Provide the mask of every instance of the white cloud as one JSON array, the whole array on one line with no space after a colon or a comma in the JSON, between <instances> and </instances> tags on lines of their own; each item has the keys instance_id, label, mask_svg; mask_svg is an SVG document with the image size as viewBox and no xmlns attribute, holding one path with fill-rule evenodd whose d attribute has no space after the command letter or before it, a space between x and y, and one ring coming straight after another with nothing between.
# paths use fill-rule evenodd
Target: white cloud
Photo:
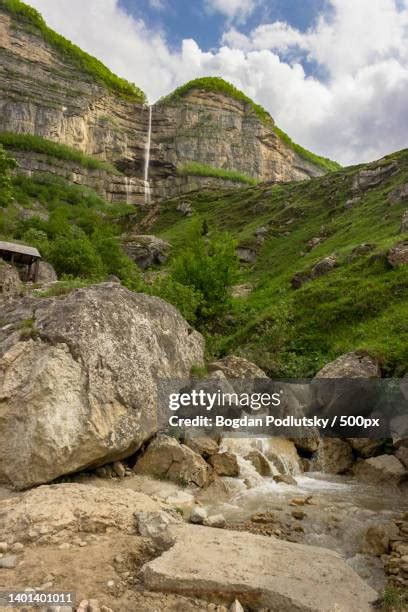
<instances>
[{"instance_id":1,"label":"white cloud","mask_svg":"<svg viewBox=\"0 0 408 612\"><path fill-rule=\"evenodd\" d=\"M224 34L221 48L205 53L194 40L184 40L180 51L172 51L160 31L149 30L143 21L134 19L118 8L118 0L31 0L31 4L40 10L51 26L103 61L115 72L137 83L153 101L189 79L204 75L219 75L229 80L267 108L280 126L302 145L318 153L329 156L344 163L367 161L408 145L408 0L398 4L394 0L331 0L332 11L319 19L309 31L301 32L282 22L261 25L246 35L233 28ZM230 17L240 15L232 9L254 3L250 0L211 0L231 11ZM306 75L302 63L306 59L320 64L324 80Z\"/></svg>"},{"instance_id":2,"label":"white cloud","mask_svg":"<svg viewBox=\"0 0 408 612\"><path fill-rule=\"evenodd\" d=\"M206 5L210 10L221 13L230 19L234 19L243 20L252 13L257 5L259 0L205 0Z\"/></svg>"}]
</instances>

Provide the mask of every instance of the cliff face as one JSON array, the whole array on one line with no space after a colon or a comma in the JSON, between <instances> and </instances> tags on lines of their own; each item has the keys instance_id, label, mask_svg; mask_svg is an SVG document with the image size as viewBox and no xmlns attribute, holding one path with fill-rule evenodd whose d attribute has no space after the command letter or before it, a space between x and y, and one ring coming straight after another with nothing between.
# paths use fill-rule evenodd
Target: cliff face
<instances>
[{"instance_id":1,"label":"cliff face","mask_svg":"<svg viewBox=\"0 0 408 612\"><path fill-rule=\"evenodd\" d=\"M268 180L283 181L301 180L324 174L323 170L301 158L275 134L270 126L264 124L254 112L250 105L230 97L222 93L195 89L191 91L179 101L158 103L153 109L152 132L153 155L156 163L153 163L152 174L157 176L159 186L163 185L161 180L166 174L166 169L171 171L190 161L196 161L213 167L236 170L251 177L264 181Z\"/></svg>"},{"instance_id":2,"label":"cliff face","mask_svg":"<svg viewBox=\"0 0 408 612\"><path fill-rule=\"evenodd\" d=\"M87 154L112 163L122 172L121 176L85 171L28 153L18 153L18 161L23 172L49 171L79 183L91 186L110 201L122 200L137 204L144 202L143 168L148 128L148 109L141 103L129 101L110 91L45 40L41 32L21 18L10 15L0 9L0 131L33 134L73 147ZM257 117L250 105L218 92L211 92L194 89L180 100L159 103L153 107L150 177L153 198L169 197L204 186L230 187L229 182L221 179L180 176L179 171L183 164L193 161L217 168L239 171L255 179L279 181L299 180L323 174L323 170L300 157Z\"/></svg>"}]
</instances>

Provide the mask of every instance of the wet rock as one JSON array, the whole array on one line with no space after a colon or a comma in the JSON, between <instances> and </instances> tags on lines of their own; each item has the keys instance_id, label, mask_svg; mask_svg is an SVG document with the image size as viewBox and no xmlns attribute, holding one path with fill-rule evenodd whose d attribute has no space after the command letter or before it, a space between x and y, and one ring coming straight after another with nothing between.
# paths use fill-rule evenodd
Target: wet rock
<instances>
[{"instance_id":1,"label":"wet rock","mask_svg":"<svg viewBox=\"0 0 408 612\"><path fill-rule=\"evenodd\" d=\"M357 462L354 468L355 477L367 483L395 486L399 484L406 474L406 470L402 463L393 455L382 455Z\"/></svg>"},{"instance_id":2,"label":"wet rock","mask_svg":"<svg viewBox=\"0 0 408 612\"><path fill-rule=\"evenodd\" d=\"M336 553L322 548L290 543L249 533L226 530L211 530L201 526L181 525L172 527L175 538L175 545L159 557L148 563L142 568L142 576L146 589L192 594L197 597L213 592L219 593L220 597L238 598L252 609L268 608L282 612L314 612L333 609L337 606L346 610L370 611L371 603L379 597Z\"/></svg>"},{"instance_id":3,"label":"wet rock","mask_svg":"<svg viewBox=\"0 0 408 612\"><path fill-rule=\"evenodd\" d=\"M198 506L194 506L191 511L189 519L191 523L199 524L203 524L204 522L207 518L207 511L202 507Z\"/></svg>"},{"instance_id":4,"label":"wet rock","mask_svg":"<svg viewBox=\"0 0 408 612\"><path fill-rule=\"evenodd\" d=\"M189 376L192 365L203 363L203 339L188 324L174 307L158 298L132 292L117 284L103 283L74 291L59 298L27 298L23 301L10 303L1 313L5 321L12 320L22 325L28 314L39 337L21 342L11 331L0 329L0 396L2 400L2 425L0 429L0 482L23 488L50 481L62 475L120 460L136 452L157 430L157 367L161 376L176 379Z\"/></svg>"},{"instance_id":5,"label":"wet rock","mask_svg":"<svg viewBox=\"0 0 408 612\"><path fill-rule=\"evenodd\" d=\"M354 177L352 187L353 191L364 191L372 187L374 187L380 184L396 172L398 171L398 165L395 161L372 168L366 168L358 172Z\"/></svg>"},{"instance_id":6,"label":"wet rock","mask_svg":"<svg viewBox=\"0 0 408 612\"><path fill-rule=\"evenodd\" d=\"M292 476L288 474L278 474L273 477L275 482L290 485L297 485L297 483L296 479Z\"/></svg>"},{"instance_id":7,"label":"wet rock","mask_svg":"<svg viewBox=\"0 0 408 612\"><path fill-rule=\"evenodd\" d=\"M272 471L271 466L267 458L261 451L257 449L252 449L246 456L245 454L245 459L251 462L254 467L258 473L262 476L268 477L272 475Z\"/></svg>"},{"instance_id":8,"label":"wet rock","mask_svg":"<svg viewBox=\"0 0 408 612\"><path fill-rule=\"evenodd\" d=\"M320 436L318 431L314 431L312 435L304 437L294 438L292 439L295 446L299 451L303 452L312 453L316 451L319 447L320 443Z\"/></svg>"},{"instance_id":9,"label":"wet rock","mask_svg":"<svg viewBox=\"0 0 408 612\"><path fill-rule=\"evenodd\" d=\"M153 265L160 265L166 262L168 258L171 245L163 240L153 235L140 235L130 234L122 238L123 249L132 260L143 270Z\"/></svg>"},{"instance_id":10,"label":"wet rock","mask_svg":"<svg viewBox=\"0 0 408 612\"><path fill-rule=\"evenodd\" d=\"M340 474L347 472L352 467L354 460L352 450L349 444L343 440L336 438L323 438L318 449L313 458L312 463L312 470L321 471L325 473Z\"/></svg>"},{"instance_id":11,"label":"wet rock","mask_svg":"<svg viewBox=\"0 0 408 612\"><path fill-rule=\"evenodd\" d=\"M227 451L209 456L209 464L213 467L216 474L220 476L224 476L237 477L239 474L239 467L236 455L233 453Z\"/></svg>"},{"instance_id":12,"label":"wet rock","mask_svg":"<svg viewBox=\"0 0 408 612\"><path fill-rule=\"evenodd\" d=\"M134 471L138 474L144 474L156 477L165 478L175 482L194 484L200 487L204 486L209 482L210 470L203 458L188 447L179 443L176 439L163 435L159 435L150 443L143 455L137 462L134 467Z\"/></svg>"},{"instance_id":13,"label":"wet rock","mask_svg":"<svg viewBox=\"0 0 408 612\"><path fill-rule=\"evenodd\" d=\"M222 514L218 514L206 518L204 522L204 525L208 527L217 528L224 528L226 524L226 522L225 518Z\"/></svg>"},{"instance_id":14,"label":"wet rock","mask_svg":"<svg viewBox=\"0 0 408 612\"><path fill-rule=\"evenodd\" d=\"M184 444L196 453L202 456L206 459L215 454L219 452L219 445L217 441L207 436L189 436L184 439Z\"/></svg>"},{"instance_id":15,"label":"wet rock","mask_svg":"<svg viewBox=\"0 0 408 612\"><path fill-rule=\"evenodd\" d=\"M404 241L399 243L388 251L387 260L392 267L395 268L408 263L408 241Z\"/></svg>"}]
</instances>

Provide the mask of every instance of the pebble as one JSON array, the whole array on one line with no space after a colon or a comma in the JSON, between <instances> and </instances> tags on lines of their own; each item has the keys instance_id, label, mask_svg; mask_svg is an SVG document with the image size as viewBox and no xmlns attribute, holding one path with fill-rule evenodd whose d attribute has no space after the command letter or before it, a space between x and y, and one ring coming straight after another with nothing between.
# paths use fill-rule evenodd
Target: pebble
<instances>
[{"instance_id":1,"label":"pebble","mask_svg":"<svg viewBox=\"0 0 408 612\"><path fill-rule=\"evenodd\" d=\"M16 555L4 555L0 560L0 568L7 569L12 569L16 567L18 562L17 557Z\"/></svg>"},{"instance_id":2,"label":"pebble","mask_svg":"<svg viewBox=\"0 0 408 612\"><path fill-rule=\"evenodd\" d=\"M224 528L226 524L226 520L224 516L221 514L217 514L219 515L214 515L209 517L204 521L204 525L211 527L220 528Z\"/></svg>"},{"instance_id":3,"label":"pebble","mask_svg":"<svg viewBox=\"0 0 408 612\"><path fill-rule=\"evenodd\" d=\"M85 541L82 541L78 542L78 544L80 547L84 547L88 545L89 544Z\"/></svg>"},{"instance_id":4,"label":"pebble","mask_svg":"<svg viewBox=\"0 0 408 612\"><path fill-rule=\"evenodd\" d=\"M6 553L8 550L8 546L7 542L0 542L0 553Z\"/></svg>"},{"instance_id":5,"label":"pebble","mask_svg":"<svg viewBox=\"0 0 408 612\"><path fill-rule=\"evenodd\" d=\"M293 518L294 518L297 520L302 520L305 518L306 514L306 513L300 510L293 510L291 514L292 514Z\"/></svg>"},{"instance_id":6,"label":"pebble","mask_svg":"<svg viewBox=\"0 0 408 612\"><path fill-rule=\"evenodd\" d=\"M11 550L16 553L24 550L24 546L22 543L16 542L18 543L14 543L11 547Z\"/></svg>"},{"instance_id":7,"label":"pebble","mask_svg":"<svg viewBox=\"0 0 408 612\"><path fill-rule=\"evenodd\" d=\"M110 588L114 588L115 586L115 582L113 580L109 580L107 583L107 587Z\"/></svg>"}]
</instances>

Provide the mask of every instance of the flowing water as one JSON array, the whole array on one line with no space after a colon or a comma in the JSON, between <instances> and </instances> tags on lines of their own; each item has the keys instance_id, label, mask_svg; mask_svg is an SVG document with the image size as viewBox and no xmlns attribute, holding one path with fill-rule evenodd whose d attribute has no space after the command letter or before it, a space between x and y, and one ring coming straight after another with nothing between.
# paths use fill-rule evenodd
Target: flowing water
<instances>
[{"instance_id":1,"label":"flowing water","mask_svg":"<svg viewBox=\"0 0 408 612\"><path fill-rule=\"evenodd\" d=\"M151 189L149 179L150 156L151 144L152 122L152 107L153 106L149 105L148 109L148 130L147 137L145 145L144 173L144 183L145 195L144 193L145 204L148 205L151 203Z\"/></svg>"}]
</instances>

